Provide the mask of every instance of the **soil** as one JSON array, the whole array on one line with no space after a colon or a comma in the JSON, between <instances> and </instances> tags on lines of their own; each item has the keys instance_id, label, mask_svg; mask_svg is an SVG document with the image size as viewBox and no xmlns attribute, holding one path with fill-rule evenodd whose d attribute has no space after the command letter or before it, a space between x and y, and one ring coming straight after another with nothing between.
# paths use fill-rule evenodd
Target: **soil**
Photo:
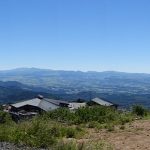
<instances>
[{"instance_id":1,"label":"soil","mask_svg":"<svg viewBox=\"0 0 150 150\"><path fill-rule=\"evenodd\" d=\"M110 132L105 130L98 131L94 129L89 129L88 135L86 135L86 139L82 139L83 141L89 139L95 141L101 141L99 140L105 141L111 145L114 149L115 150L150 150L150 120L138 120L132 123L128 124L126 124L125 127L126 128L120 129L120 127L116 127L114 131Z\"/></svg>"}]
</instances>

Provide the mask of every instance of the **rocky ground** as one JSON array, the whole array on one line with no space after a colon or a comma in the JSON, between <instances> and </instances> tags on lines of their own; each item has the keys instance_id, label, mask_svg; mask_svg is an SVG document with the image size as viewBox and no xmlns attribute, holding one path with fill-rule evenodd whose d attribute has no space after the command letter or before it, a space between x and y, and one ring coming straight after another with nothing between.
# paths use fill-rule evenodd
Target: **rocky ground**
<instances>
[{"instance_id":1,"label":"rocky ground","mask_svg":"<svg viewBox=\"0 0 150 150\"><path fill-rule=\"evenodd\" d=\"M12 143L2 142L0 142L0 150L45 150L43 149L36 149L27 147L23 145L16 145Z\"/></svg>"},{"instance_id":2,"label":"rocky ground","mask_svg":"<svg viewBox=\"0 0 150 150\"><path fill-rule=\"evenodd\" d=\"M115 150L150 150L150 120L139 120L129 124L125 125L125 128L121 129L119 128L121 127L117 127L114 131L110 132L105 130L99 131L93 130L95 129L90 129L89 133L86 138L89 139L91 139L95 141L101 141L99 140L105 141L111 145L114 149Z\"/></svg>"}]
</instances>

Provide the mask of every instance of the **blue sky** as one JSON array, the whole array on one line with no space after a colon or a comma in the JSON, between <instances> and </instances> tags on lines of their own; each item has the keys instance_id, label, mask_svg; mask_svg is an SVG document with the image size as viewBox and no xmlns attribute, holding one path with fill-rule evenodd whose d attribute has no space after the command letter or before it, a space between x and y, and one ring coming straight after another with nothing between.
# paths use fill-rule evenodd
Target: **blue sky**
<instances>
[{"instance_id":1,"label":"blue sky","mask_svg":"<svg viewBox=\"0 0 150 150\"><path fill-rule=\"evenodd\" d=\"M0 3L0 70L22 67L32 67L68 70L80 70L85 71L89 70L102 71L111 70L129 72L141 72L150 73L150 0L1 0Z\"/></svg>"}]
</instances>

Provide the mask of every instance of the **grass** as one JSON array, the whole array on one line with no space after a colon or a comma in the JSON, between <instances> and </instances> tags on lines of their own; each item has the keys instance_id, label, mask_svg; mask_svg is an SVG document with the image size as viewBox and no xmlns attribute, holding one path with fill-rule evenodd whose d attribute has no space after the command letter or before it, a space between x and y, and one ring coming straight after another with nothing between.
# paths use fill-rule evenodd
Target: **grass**
<instances>
[{"instance_id":1,"label":"grass","mask_svg":"<svg viewBox=\"0 0 150 150\"><path fill-rule=\"evenodd\" d=\"M93 149L97 150L102 149L107 146L111 149L105 142L98 142L100 141L89 143L81 143L79 144L75 142L71 143L62 143L63 139L80 139L86 132L86 128L94 128L98 130L104 128L110 132L114 131L116 125L120 125L120 129L123 130L125 129L125 124L133 121L136 116L144 117L148 117L150 113L145 109L138 106L134 106L133 111L127 113L118 111L114 109L100 106L94 106L88 107L78 109L74 112L69 111L68 109L59 109L49 112L45 113L27 121L23 121L17 124L12 121L11 117L7 113L0 111L0 141L4 141L27 145L31 147L46 148L53 147L57 150L85 150L89 148L89 150Z\"/></svg>"},{"instance_id":2,"label":"grass","mask_svg":"<svg viewBox=\"0 0 150 150\"><path fill-rule=\"evenodd\" d=\"M27 145L32 147L36 147L45 148L49 147L55 144L64 137L67 138L77 138L83 131L81 128L80 130L76 127L72 127L60 124L57 123L50 120L44 120L40 117L37 117L30 121L26 121L18 124L13 123L11 124L3 123L5 124L0 124L0 141L5 141L12 142L18 144L22 144Z\"/></svg>"},{"instance_id":3,"label":"grass","mask_svg":"<svg viewBox=\"0 0 150 150\"><path fill-rule=\"evenodd\" d=\"M67 143L63 142L60 142L57 146L52 149L55 150L113 150L113 147L109 144L103 141L91 141L84 143L78 143L75 141L71 141Z\"/></svg>"}]
</instances>

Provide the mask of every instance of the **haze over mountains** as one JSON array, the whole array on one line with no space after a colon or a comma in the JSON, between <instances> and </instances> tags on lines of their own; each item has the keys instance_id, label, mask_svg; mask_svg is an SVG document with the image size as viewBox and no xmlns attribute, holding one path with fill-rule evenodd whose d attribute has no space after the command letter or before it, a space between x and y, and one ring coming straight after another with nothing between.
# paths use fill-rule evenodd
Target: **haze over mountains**
<instances>
[{"instance_id":1,"label":"haze over mountains","mask_svg":"<svg viewBox=\"0 0 150 150\"><path fill-rule=\"evenodd\" d=\"M70 100L81 98L89 100L91 98L97 96L105 98L126 107L135 103L142 104L150 107L150 74L146 74L128 73L108 71L104 72L92 72L70 71L60 71L44 69L30 68L22 68L18 69L4 71L0 71L0 80L4 82L0 82L0 101L4 103L5 102L11 102L24 99L31 98L39 93L49 97L55 97Z\"/></svg>"}]
</instances>

